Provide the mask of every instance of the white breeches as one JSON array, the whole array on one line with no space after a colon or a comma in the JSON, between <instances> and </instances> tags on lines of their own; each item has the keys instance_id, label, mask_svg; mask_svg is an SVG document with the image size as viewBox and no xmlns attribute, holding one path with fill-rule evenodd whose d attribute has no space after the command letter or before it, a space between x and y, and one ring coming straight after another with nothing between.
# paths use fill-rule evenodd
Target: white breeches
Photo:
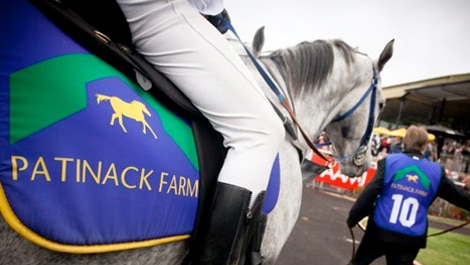
<instances>
[{"instance_id":1,"label":"white breeches","mask_svg":"<svg viewBox=\"0 0 470 265\"><path fill-rule=\"evenodd\" d=\"M129 24L137 50L157 69L172 81L192 102L210 122L215 129L222 134L228 153L217 181L244 187L252 191L254 196L266 188L274 159L284 138L284 129L281 121L277 116L250 72L228 41L185 0L118 0Z\"/></svg>"}]
</instances>

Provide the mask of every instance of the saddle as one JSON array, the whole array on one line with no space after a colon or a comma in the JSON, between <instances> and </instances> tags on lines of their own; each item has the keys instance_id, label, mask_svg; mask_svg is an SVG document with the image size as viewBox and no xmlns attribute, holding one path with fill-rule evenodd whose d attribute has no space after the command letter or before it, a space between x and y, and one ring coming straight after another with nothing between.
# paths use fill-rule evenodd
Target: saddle
<instances>
[{"instance_id":1,"label":"saddle","mask_svg":"<svg viewBox=\"0 0 470 265\"><path fill-rule=\"evenodd\" d=\"M64 0L60 1L34 0L33 3L67 34L93 53L123 73L129 78L141 86L169 109L187 118L191 123L200 162L200 187L198 211L206 212L206 203L213 195L214 185L225 157L226 151L222 144L222 138L188 99L174 84L152 66L139 54L134 51L130 31L125 18L115 0L108 0L97 1L89 0Z\"/></svg>"}]
</instances>

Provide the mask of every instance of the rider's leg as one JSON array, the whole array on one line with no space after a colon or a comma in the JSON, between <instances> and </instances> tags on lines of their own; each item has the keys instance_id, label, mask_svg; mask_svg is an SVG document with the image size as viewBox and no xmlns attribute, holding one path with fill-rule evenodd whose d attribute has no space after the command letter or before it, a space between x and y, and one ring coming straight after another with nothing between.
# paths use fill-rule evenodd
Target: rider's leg
<instances>
[{"instance_id":1,"label":"rider's leg","mask_svg":"<svg viewBox=\"0 0 470 265\"><path fill-rule=\"evenodd\" d=\"M243 228L246 220L245 216L239 217L250 209L256 199L266 188L273 162L284 136L282 124L252 76L234 49L216 29L210 24L194 9L189 6L186 0L146 1L136 1L118 0L129 23L135 44L140 53L160 71L166 75L194 104L224 138L224 145L229 149L219 176L209 224L212 227L220 227L231 221L231 226ZM232 247L244 229L212 229L208 228L204 247L207 251L203 255L203 259L215 259L214 264L223 264L218 261L228 258L218 248L226 245Z\"/></svg>"}]
</instances>

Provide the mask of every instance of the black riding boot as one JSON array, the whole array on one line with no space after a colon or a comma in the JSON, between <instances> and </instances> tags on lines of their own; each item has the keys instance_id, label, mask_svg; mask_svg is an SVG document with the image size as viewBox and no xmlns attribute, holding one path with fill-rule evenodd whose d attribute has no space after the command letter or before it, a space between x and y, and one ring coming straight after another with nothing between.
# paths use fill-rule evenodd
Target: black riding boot
<instances>
[{"instance_id":1,"label":"black riding boot","mask_svg":"<svg viewBox=\"0 0 470 265\"><path fill-rule=\"evenodd\" d=\"M250 203L251 192L244 188L237 186L218 182L217 184L214 197L209 214L208 222L203 227L204 230L201 236L201 253L193 260L193 264L204 265L223 265L230 264L235 261L239 264L243 264L245 259L246 243L249 239L249 229L247 229L252 221L256 220L261 209L260 205L264 199L264 192L259 195L251 210L248 207Z\"/></svg>"}]
</instances>

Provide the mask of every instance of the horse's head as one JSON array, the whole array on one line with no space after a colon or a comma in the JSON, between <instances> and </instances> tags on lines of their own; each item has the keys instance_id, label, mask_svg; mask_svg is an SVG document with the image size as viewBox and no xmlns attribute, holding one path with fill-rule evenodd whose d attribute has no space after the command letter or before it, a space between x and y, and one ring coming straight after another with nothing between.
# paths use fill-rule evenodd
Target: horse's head
<instances>
[{"instance_id":1,"label":"horse's head","mask_svg":"<svg viewBox=\"0 0 470 265\"><path fill-rule=\"evenodd\" d=\"M343 95L343 99L339 102L336 117L325 128L325 132L329 135L334 145L335 151L341 164L341 173L351 177L357 177L370 167L371 155L370 141L372 134L372 130L377 117L385 104L385 100L383 95L380 74L385 65L392 56L394 39L385 46L377 60L369 60L366 55L359 53L355 56L354 62L349 66L354 67L348 71L354 75L347 93Z\"/></svg>"},{"instance_id":2,"label":"horse's head","mask_svg":"<svg viewBox=\"0 0 470 265\"><path fill-rule=\"evenodd\" d=\"M370 167L371 154L369 146L374 123L385 102L382 92L380 73L384 66L391 57L393 50L393 40L388 43L376 61L372 60L365 54L358 51L341 40L319 40L312 42L303 42L293 47L285 49L280 49L264 55L260 55L264 42L264 26L256 32L252 45L252 51L265 65L277 81L282 80L285 84L285 90L291 100L295 110L297 118L306 132L314 139L322 130L327 133L335 148L335 153L341 163L341 172L351 177L359 176ZM302 149L308 148L306 142L301 140Z\"/></svg>"}]
</instances>

